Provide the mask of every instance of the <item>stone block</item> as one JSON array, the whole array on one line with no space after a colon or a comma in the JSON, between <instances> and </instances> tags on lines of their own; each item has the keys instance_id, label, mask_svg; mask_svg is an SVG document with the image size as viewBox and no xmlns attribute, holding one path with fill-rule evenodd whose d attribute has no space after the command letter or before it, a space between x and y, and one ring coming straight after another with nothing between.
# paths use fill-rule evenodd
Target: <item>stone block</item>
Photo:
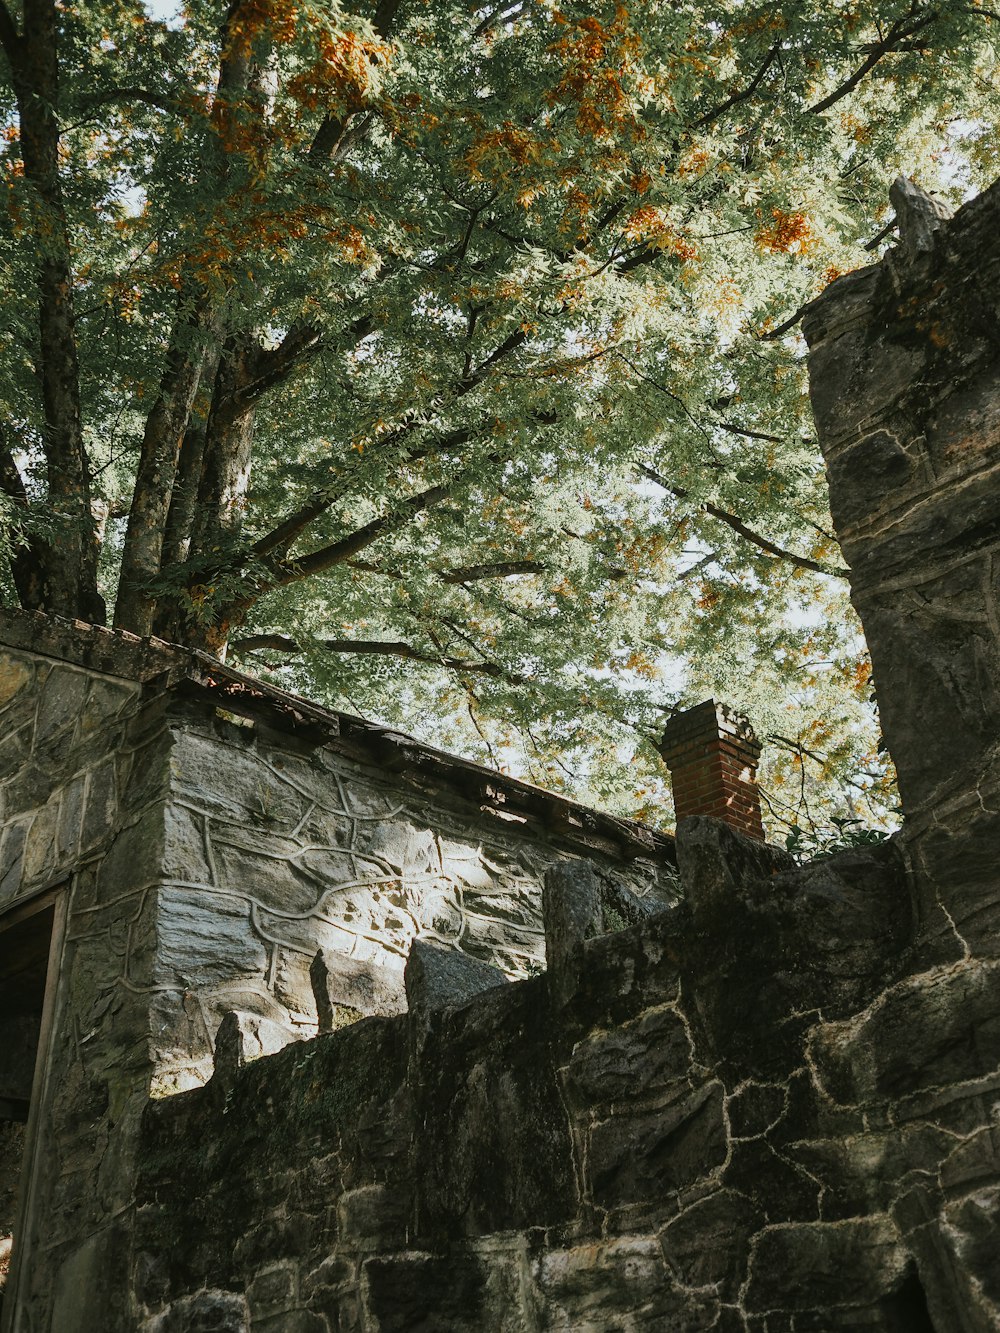
<instances>
[{"instance_id":1,"label":"stone block","mask_svg":"<svg viewBox=\"0 0 1000 1333\"><path fill-rule=\"evenodd\" d=\"M123 807L130 812L141 812L148 803L163 803L169 790L170 767L168 737L158 732L151 739L147 739L130 754L120 752L115 756L117 777Z\"/></svg>"},{"instance_id":2,"label":"stone block","mask_svg":"<svg viewBox=\"0 0 1000 1333\"><path fill-rule=\"evenodd\" d=\"M673 1009L660 1008L647 1011L636 1019L608 1029L599 1029L575 1045L568 1065L561 1071L571 1105L581 1113L591 1110L603 1115L613 1105L622 1110L630 1103L657 1095L678 1084L689 1085L693 1055L688 1027L681 1015Z\"/></svg>"},{"instance_id":3,"label":"stone block","mask_svg":"<svg viewBox=\"0 0 1000 1333\"><path fill-rule=\"evenodd\" d=\"M291 1022L314 1025L316 1021L315 999L310 974L310 958L307 952L294 948L285 948L272 942L269 946L273 958L269 980L270 991L274 1001L286 1011ZM265 917L262 925L266 931L268 923Z\"/></svg>"},{"instance_id":4,"label":"stone block","mask_svg":"<svg viewBox=\"0 0 1000 1333\"><path fill-rule=\"evenodd\" d=\"M25 884L41 883L51 878L59 862L57 838L59 814L59 797L57 792L44 806L35 813L25 840L22 871Z\"/></svg>"},{"instance_id":5,"label":"stone block","mask_svg":"<svg viewBox=\"0 0 1000 1333\"><path fill-rule=\"evenodd\" d=\"M86 700L79 717L77 734L79 739L105 732L109 725L135 706L138 695L138 687L130 682L121 682L98 678L91 680Z\"/></svg>"},{"instance_id":6,"label":"stone block","mask_svg":"<svg viewBox=\"0 0 1000 1333\"><path fill-rule=\"evenodd\" d=\"M213 1067L213 1081L225 1092L232 1086L238 1071L247 1063L275 1053L288 1044L288 1033L284 1027L258 1014L235 1010L226 1010L215 1036Z\"/></svg>"},{"instance_id":7,"label":"stone block","mask_svg":"<svg viewBox=\"0 0 1000 1333\"><path fill-rule=\"evenodd\" d=\"M507 983L507 978L499 970L460 951L430 940L416 939L411 946L404 974L406 996L410 1012L416 1014L463 1006L482 992Z\"/></svg>"},{"instance_id":8,"label":"stone block","mask_svg":"<svg viewBox=\"0 0 1000 1333\"><path fill-rule=\"evenodd\" d=\"M10 821L4 826L0 843L0 908L13 900L19 891L21 883L24 848L29 826L29 820Z\"/></svg>"},{"instance_id":9,"label":"stone block","mask_svg":"<svg viewBox=\"0 0 1000 1333\"><path fill-rule=\"evenodd\" d=\"M431 1027L411 1079L421 1131L416 1140L415 1168L418 1180L418 1214L422 1235L475 1235L529 1225L549 1226L572 1217L577 1206L577 1182L570 1125L552 1061L543 977L513 985L501 985L472 999L464 1007L442 1011Z\"/></svg>"},{"instance_id":10,"label":"stone block","mask_svg":"<svg viewBox=\"0 0 1000 1333\"><path fill-rule=\"evenodd\" d=\"M325 892L334 888L336 881L325 881L305 872L294 860L284 860L281 855L269 856L267 836L259 840L257 852L214 837L214 822L210 821L208 826L219 888L244 894L265 908L274 908L277 912L297 915L308 914L319 907Z\"/></svg>"},{"instance_id":11,"label":"stone block","mask_svg":"<svg viewBox=\"0 0 1000 1333\"><path fill-rule=\"evenodd\" d=\"M107 842L113 833L117 807L116 766L113 758L109 758L94 769L88 774L85 810L81 825L81 850L91 850Z\"/></svg>"},{"instance_id":12,"label":"stone block","mask_svg":"<svg viewBox=\"0 0 1000 1333\"><path fill-rule=\"evenodd\" d=\"M33 728L31 720L22 720L17 726L11 726L7 719L0 719L0 725L3 729L3 733L0 737L0 782L9 779L20 772L30 756L33 734Z\"/></svg>"},{"instance_id":13,"label":"stone block","mask_svg":"<svg viewBox=\"0 0 1000 1333\"><path fill-rule=\"evenodd\" d=\"M169 1307L144 1323L141 1333L250 1333L250 1314L245 1296L241 1293L215 1289L206 1289L172 1302Z\"/></svg>"},{"instance_id":14,"label":"stone block","mask_svg":"<svg viewBox=\"0 0 1000 1333\"><path fill-rule=\"evenodd\" d=\"M144 886L159 879L162 864L163 822L162 810L151 807L135 822L124 828L113 830L114 837L100 865L99 882L101 900L105 902L134 892L137 887Z\"/></svg>"},{"instance_id":15,"label":"stone block","mask_svg":"<svg viewBox=\"0 0 1000 1333\"><path fill-rule=\"evenodd\" d=\"M235 895L194 889L164 888L159 891L157 920L158 942L156 964L158 980L191 988L208 987L254 975L263 976L267 958L265 947L253 930L249 904Z\"/></svg>"},{"instance_id":16,"label":"stone block","mask_svg":"<svg viewBox=\"0 0 1000 1333\"><path fill-rule=\"evenodd\" d=\"M821 1222L769 1226L754 1236L745 1304L748 1313L789 1312L862 1306L879 1300L900 1285L910 1260L891 1221L886 1216L826 1223Z\"/></svg>"},{"instance_id":17,"label":"stone block","mask_svg":"<svg viewBox=\"0 0 1000 1333\"><path fill-rule=\"evenodd\" d=\"M712 1328L718 1313L718 1299L710 1292L683 1292L670 1278L659 1244L651 1237L630 1235L610 1240L586 1243L570 1248L552 1247L534 1263L534 1276L539 1302L545 1312L545 1327L555 1333L581 1333L585 1330L670 1330Z\"/></svg>"},{"instance_id":18,"label":"stone block","mask_svg":"<svg viewBox=\"0 0 1000 1333\"><path fill-rule=\"evenodd\" d=\"M338 1233L343 1243L354 1249L370 1252L379 1251L386 1253L405 1247L410 1220L411 1201L407 1194L384 1184L374 1184L342 1193L337 1205Z\"/></svg>"},{"instance_id":19,"label":"stone block","mask_svg":"<svg viewBox=\"0 0 1000 1333\"><path fill-rule=\"evenodd\" d=\"M240 824L259 827L264 832L287 836L297 825L305 808L301 796L250 749L234 743L228 744L186 728L176 731L171 760L171 789L204 812Z\"/></svg>"},{"instance_id":20,"label":"stone block","mask_svg":"<svg viewBox=\"0 0 1000 1333\"><path fill-rule=\"evenodd\" d=\"M273 1267L265 1268L258 1272L249 1286L247 1293L251 1310L255 1318L259 1315L285 1311L293 1302L297 1294L298 1282L298 1273L296 1265L285 1263Z\"/></svg>"},{"instance_id":21,"label":"stone block","mask_svg":"<svg viewBox=\"0 0 1000 1333\"><path fill-rule=\"evenodd\" d=\"M817 1026L812 1039L812 1058L824 1089L841 1104L870 1102L879 1099L899 1099L921 1091L995 1073L1000 1063L1000 1013L996 1001L1000 964L968 960L963 964L934 970L905 979L882 995L868 1012L849 1022Z\"/></svg>"},{"instance_id":22,"label":"stone block","mask_svg":"<svg viewBox=\"0 0 1000 1333\"><path fill-rule=\"evenodd\" d=\"M685 819L677 831L676 842L679 873L684 887L685 899L696 922L712 925L729 911L736 902L759 884L769 882L776 874L794 868L794 859L782 849L749 837L717 819L696 816Z\"/></svg>"},{"instance_id":23,"label":"stone block","mask_svg":"<svg viewBox=\"0 0 1000 1333\"><path fill-rule=\"evenodd\" d=\"M43 746L47 749L55 738L75 727L80 716L90 687L90 677L85 673L64 665L56 665L50 671L41 690L38 707L38 720L35 737L36 748Z\"/></svg>"},{"instance_id":24,"label":"stone block","mask_svg":"<svg viewBox=\"0 0 1000 1333\"><path fill-rule=\"evenodd\" d=\"M206 852L206 835L203 817L172 801L164 809L164 856L162 872L166 879L208 886L213 884L214 877Z\"/></svg>"},{"instance_id":25,"label":"stone block","mask_svg":"<svg viewBox=\"0 0 1000 1333\"><path fill-rule=\"evenodd\" d=\"M724 1301L735 1302L746 1276L750 1236L754 1228L754 1209L745 1194L731 1189L717 1189L683 1209L659 1234L666 1265L684 1287L714 1286Z\"/></svg>"},{"instance_id":26,"label":"stone block","mask_svg":"<svg viewBox=\"0 0 1000 1333\"><path fill-rule=\"evenodd\" d=\"M573 861L553 864L545 873L542 903L546 965L550 997L557 1006L565 1005L572 997L578 986L585 940L601 935L604 929L604 916L600 883L589 863Z\"/></svg>"},{"instance_id":27,"label":"stone block","mask_svg":"<svg viewBox=\"0 0 1000 1333\"><path fill-rule=\"evenodd\" d=\"M368 1259L364 1266L366 1298L366 1326L381 1333L470 1333L477 1329L490 1329L492 1333L521 1333L525 1325L517 1264L511 1258L481 1256L465 1251L444 1257L419 1252Z\"/></svg>"},{"instance_id":28,"label":"stone block","mask_svg":"<svg viewBox=\"0 0 1000 1333\"><path fill-rule=\"evenodd\" d=\"M634 1112L620 1107L613 1116L594 1125L589 1132L587 1162L593 1198L602 1207L609 1208L637 1202L652 1194L661 1198L681 1191L721 1166L726 1159L728 1147L723 1111L723 1089L717 1084L679 1091L657 1107Z\"/></svg>"},{"instance_id":29,"label":"stone block","mask_svg":"<svg viewBox=\"0 0 1000 1333\"><path fill-rule=\"evenodd\" d=\"M653 916L642 929L613 933L590 940L584 946L572 999L562 1016L563 1027L553 1030L553 1040L563 1044L579 1040L586 1032L602 1028L615 1028L636 1018L646 1010L676 1004L681 998L680 961L690 953L690 918L684 906Z\"/></svg>"},{"instance_id":30,"label":"stone block","mask_svg":"<svg viewBox=\"0 0 1000 1333\"><path fill-rule=\"evenodd\" d=\"M4 709L18 695L27 693L34 682L34 672L31 664L22 657L6 652L0 651L0 710Z\"/></svg>"},{"instance_id":31,"label":"stone block","mask_svg":"<svg viewBox=\"0 0 1000 1333\"><path fill-rule=\"evenodd\" d=\"M79 847L83 821L85 777L80 775L70 781L62 788L57 833L57 859L61 865L66 865L73 860Z\"/></svg>"},{"instance_id":32,"label":"stone block","mask_svg":"<svg viewBox=\"0 0 1000 1333\"><path fill-rule=\"evenodd\" d=\"M64 1251L54 1277L51 1290L51 1328L64 1333L90 1333L99 1328L126 1328L127 1288L124 1281L127 1259L127 1240L122 1224L119 1220Z\"/></svg>"},{"instance_id":33,"label":"stone block","mask_svg":"<svg viewBox=\"0 0 1000 1333\"><path fill-rule=\"evenodd\" d=\"M371 961L354 960L333 950L318 950L309 969L309 976L316 1007L320 1032L330 1032L343 1025L337 1015L344 1009L354 1012L358 1016L386 1016L406 1012L407 1004L403 971Z\"/></svg>"}]
</instances>

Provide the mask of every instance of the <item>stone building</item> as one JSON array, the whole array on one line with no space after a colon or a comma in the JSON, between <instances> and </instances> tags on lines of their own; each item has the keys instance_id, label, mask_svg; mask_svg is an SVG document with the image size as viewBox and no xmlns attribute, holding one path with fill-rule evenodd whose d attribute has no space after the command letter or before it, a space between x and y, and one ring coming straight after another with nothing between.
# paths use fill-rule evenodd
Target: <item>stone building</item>
<instances>
[{"instance_id":1,"label":"stone building","mask_svg":"<svg viewBox=\"0 0 1000 1333\"><path fill-rule=\"evenodd\" d=\"M10 611L0 621L0 1116L0 1237L19 1233L4 1308L5 1327L104 1328L85 1294L119 1259L132 1198L139 1119L147 1101L203 1084L212 1072L213 1048L223 1015L230 1014L248 1054L263 1054L367 1016L406 1012L402 970L414 937L461 951L515 979L545 966L539 887L552 858L584 855L616 875L607 885L625 913L660 907L676 899L672 840L438 752L410 739L261 686L197 654L107 631Z\"/></svg>"},{"instance_id":2,"label":"stone building","mask_svg":"<svg viewBox=\"0 0 1000 1333\"><path fill-rule=\"evenodd\" d=\"M716 729L706 750L682 718L663 748L677 780L706 790L733 822L691 814L670 841L260 686L193 654L15 614L4 622L0 692L0 1023L0 1096L7 1144L24 1144L20 1187L0 1176L0 1208L20 1195L3 1333L612 1333L989 1333L1000 1328L1000 836L1000 186L954 217L904 185L894 190L902 244L879 264L835 281L806 315L815 416L830 476L833 512L871 649L885 734L897 764L906 821L892 841L799 866L761 838L744 785L756 759L751 735L712 705L693 711Z\"/></svg>"}]
</instances>

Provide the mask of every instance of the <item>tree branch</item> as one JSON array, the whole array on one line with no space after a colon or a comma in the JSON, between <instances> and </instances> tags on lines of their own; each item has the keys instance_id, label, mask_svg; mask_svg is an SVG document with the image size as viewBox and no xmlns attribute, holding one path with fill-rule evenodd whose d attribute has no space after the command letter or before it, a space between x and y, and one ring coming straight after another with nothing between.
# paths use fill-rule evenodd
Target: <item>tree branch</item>
<instances>
[{"instance_id":1,"label":"tree branch","mask_svg":"<svg viewBox=\"0 0 1000 1333\"><path fill-rule=\"evenodd\" d=\"M249 372L250 378L223 402L215 407L215 418L221 425L230 425L252 408L265 393L281 383L306 360L321 349L321 331L304 323L292 327L278 346L272 349L259 349L253 358ZM352 342L360 341L375 326L369 315L354 322L347 331Z\"/></svg>"},{"instance_id":2,"label":"tree branch","mask_svg":"<svg viewBox=\"0 0 1000 1333\"><path fill-rule=\"evenodd\" d=\"M438 575L441 581L450 584L460 584L477 581L512 577L518 575L542 573L547 567L540 562L532 560L514 560L484 563L443 571Z\"/></svg>"},{"instance_id":3,"label":"tree branch","mask_svg":"<svg viewBox=\"0 0 1000 1333\"><path fill-rule=\"evenodd\" d=\"M936 21L938 17L937 11L933 11L908 25L902 20L893 24L885 38L871 47L869 56L856 71L835 90L815 104L807 108L807 114L821 114L850 93L883 57L897 49L921 30Z\"/></svg>"},{"instance_id":4,"label":"tree branch","mask_svg":"<svg viewBox=\"0 0 1000 1333\"><path fill-rule=\"evenodd\" d=\"M319 644L324 650L337 654L357 654L395 657L465 673L482 675L519 682L520 678L511 675L495 664L441 654L426 653L403 641L360 641L339 639L319 640ZM230 650L240 653L271 651L297 655L307 650L295 640L279 634L260 634L230 641Z\"/></svg>"},{"instance_id":5,"label":"tree branch","mask_svg":"<svg viewBox=\"0 0 1000 1333\"><path fill-rule=\"evenodd\" d=\"M545 572L546 566L540 562L529 560L511 560L485 563L439 571L437 576L440 581L450 584L464 584L472 582L507 578L519 575ZM368 561L354 559L345 562L352 568L365 573L370 573L399 581L405 577L401 571L385 567Z\"/></svg>"},{"instance_id":6,"label":"tree branch","mask_svg":"<svg viewBox=\"0 0 1000 1333\"><path fill-rule=\"evenodd\" d=\"M719 428L733 435L766 442L780 444L784 442L781 438L764 432L756 431L739 426L734 423L726 421L718 421Z\"/></svg>"},{"instance_id":7,"label":"tree branch","mask_svg":"<svg viewBox=\"0 0 1000 1333\"><path fill-rule=\"evenodd\" d=\"M277 550L288 550L301 533L333 505L342 493L342 487L335 486L314 493L310 499L289 514L254 544L253 553L258 556L267 555ZM472 392L498 363L527 340L527 334L519 328L513 332L473 370L458 379L450 396L451 403L459 401ZM440 437L437 444L417 450L407 449L399 463L412 461L431 452L442 452L468 442L475 434L471 429L464 428ZM379 442L379 451L383 452L392 448L423 423L422 416L414 412L404 418L398 427ZM435 404L440 405L440 397Z\"/></svg>"},{"instance_id":8,"label":"tree branch","mask_svg":"<svg viewBox=\"0 0 1000 1333\"><path fill-rule=\"evenodd\" d=\"M170 112L180 110L182 105L177 99L168 97L151 89L134 86L120 86L93 93L84 99L84 108L95 109L100 106L122 102L141 102L164 112Z\"/></svg>"},{"instance_id":9,"label":"tree branch","mask_svg":"<svg viewBox=\"0 0 1000 1333\"><path fill-rule=\"evenodd\" d=\"M397 508L365 525L348 536L294 560L278 564L274 577L259 591L264 592L273 587L284 586L328 569L351 558L383 536L406 525L420 513L448 496L453 488L445 485L437 485L410 497Z\"/></svg>"},{"instance_id":10,"label":"tree branch","mask_svg":"<svg viewBox=\"0 0 1000 1333\"><path fill-rule=\"evenodd\" d=\"M500 4L488 14L472 32L472 38L476 39L488 32L496 23L507 21L519 15L525 9L525 0L501 0Z\"/></svg>"},{"instance_id":11,"label":"tree branch","mask_svg":"<svg viewBox=\"0 0 1000 1333\"><path fill-rule=\"evenodd\" d=\"M878 232L875 236L865 243L863 248L867 251L874 251L883 240L896 228L898 220L894 214L888 222Z\"/></svg>"},{"instance_id":12,"label":"tree branch","mask_svg":"<svg viewBox=\"0 0 1000 1333\"><path fill-rule=\"evenodd\" d=\"M338 155L338 150L342 149L348 136L348 128L356 113L363 108L359 107L338 115L328 114L324 118L314 136L307 155L310 162L320 163ZM375 31L383 38L388 37L402 0L378 0L372 20Z\"/></svg>"},{"instance_id":13,"label":"tree branch","mask_svg":"<svg viewBox=\"0 0 1000 1333\"><path fill-rule=\"evenodd\" d=\"M751 98L757 89L780 50L781 43L780 39L772 45L758 71L749 85L744 89L734 94L695 121L692 129L701 128L716 119L734 106Z\"/></svg>"},{"instance_id":14,"label":"tree branch","mask_svg":"<svg viewBox=\"0 0 1000 1333\"><path fill-rule=\"evenodd\" d=\"M848 571L842 568L826 566L807 557L800 556L770 541L751 529L736 515L709 502L699 506L702 510L727 525L745 539L772 557L779 558L805 570L839 578L848 578ZM638 469L650 480L679 499L689 499L689 492L666 481L655 469L643 464Z\"/></svg>"},{"instance_id":15,"label":"tree branch","mask_svg":"<svg viewBox=\"0 0 1000 1333\"><path fill-rule=\"evenodd\" d=\"M756 335L759 341L773 340L788 332L800 322L810 302L806 302L788 318L775 328Z\"/></svg>"},{"instance_id":16,"label":"tree branch","mask_svg":"<svg viewBox=\"0 0 1000 1333\"><path fill-rule=\"evenodd\" d=\"M345 493L344 481L342 477L339 484L314 493L309 500L286 516L278 525L255 542L251 552L256 556L267 556L276 551L287 551L304 531ZM406 449L399 461L400 466L432 452L442 453L451 448L468 442L472 437L472 431L462 429L438 438L436 451L433 446L417 450ZM416 418L399 426L378 444L379 452L384 452L402 440L417 424Z\"/></svg>"}]
</instances>

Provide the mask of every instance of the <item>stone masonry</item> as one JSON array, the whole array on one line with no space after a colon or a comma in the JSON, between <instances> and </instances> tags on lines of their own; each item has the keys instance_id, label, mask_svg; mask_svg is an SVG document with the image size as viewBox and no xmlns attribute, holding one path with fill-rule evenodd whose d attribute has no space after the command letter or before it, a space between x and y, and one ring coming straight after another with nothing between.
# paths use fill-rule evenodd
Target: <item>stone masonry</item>
<instances>
[{"instance_id":1,"label":"stone masonry","mask_svg":"<svg viewBox=\"0 0 1000 1333\"><path fill-rule=\"evenodd\" d=\"M675 898L672 841L424 747L409 739L263 688L214 662L161 644L6 612L0 627L0 915L57 887L69 903L43 1087L34 1128L36 1177L15 1256L22 1255L15 1297L4 1302L5 1327L60 1330L130 1327L123 1271L139 1118L146 1102L205 1082L223 1015L231 1016L256 1055L369 1015L405 1011L403 967L415 936L467 953L517 978L542 969L544 957L539 885L552 858L584 854L619 872L613 889L622 911L640 914ZM14 1167L0 1176L1 1225L11 1234ZM12 1160L19 1129L6 1132Z\"/></svg>"}]
</instances>

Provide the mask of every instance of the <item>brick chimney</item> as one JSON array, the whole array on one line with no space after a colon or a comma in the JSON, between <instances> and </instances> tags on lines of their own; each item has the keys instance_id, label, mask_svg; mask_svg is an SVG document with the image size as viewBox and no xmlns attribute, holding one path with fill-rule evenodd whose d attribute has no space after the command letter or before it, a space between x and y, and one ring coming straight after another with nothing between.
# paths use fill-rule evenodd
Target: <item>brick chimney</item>
<instances>
[{"instance_id":1,"label":"brick chimney","mask_svg":"<svg viewBox=\"0 0 1000 1333\"><path fill-rule=\"evenodd\" d=\"M764 840L759 793L756 783L756 771L762 748L747 718L710 698L696 707L672 717L666 726L658 750L671 773L676 820L695 815L714 816L754 839Z\"/></svg>"}]
</instances>

